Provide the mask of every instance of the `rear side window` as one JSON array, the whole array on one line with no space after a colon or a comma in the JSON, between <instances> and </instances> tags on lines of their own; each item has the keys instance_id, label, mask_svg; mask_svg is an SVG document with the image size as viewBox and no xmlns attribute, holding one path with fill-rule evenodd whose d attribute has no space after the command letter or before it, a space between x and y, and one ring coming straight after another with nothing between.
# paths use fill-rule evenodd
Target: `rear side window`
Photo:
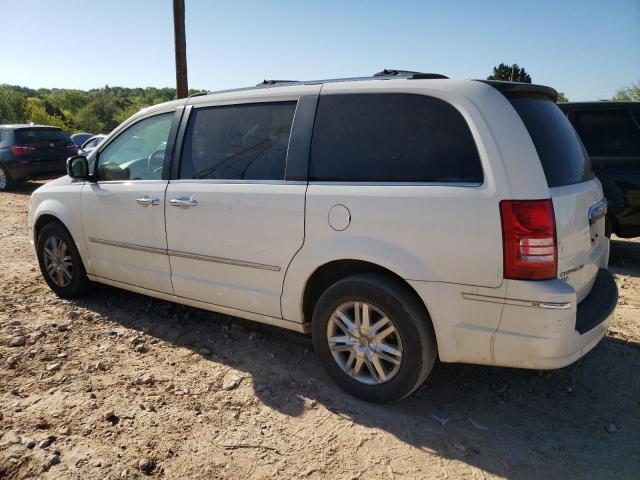
<instances>
[{"instance_id":1,"label":"rear side window","mask_svg":"<svg viewBox=\"0 0 640 480\"><path fill-rule=\"evenodd\" d=\"M574 110L574 124L590 156L640 156L640 131L635 121L627 110Z\"/></svg>"},{"instance_id":2,"label":"rear side window","mask_svg":"<svg viewBox=\"0 0 640 480\"><path fill-rule=\"evenodd\" d=\"M320 98L313 136L309 178L318 181L427 182L458 182L481 183L484 177L477 149L466 121L454 107L442 100L422 95L388 93L378 94L327 95Z\"/></svg>"},{"instance_id":3,"label":"rear side window","mask_svg":"<svg viewBox=\"0 0 640 480\"><path fill-rule=\"evenodd\" d=\"M16 143L21 145L45 142L64 142L73 143L69 136L63 131L59 129L33 128L27 129L19 129L15 131Z\"/></svg>"},{"instance_id":4,"label":"rear side window","mask_svg":"<svg viewBox=\"0 0 640 480\"><path fill-rule=\"evenodd\" d=\"M553 101L544 97L530 96L511 97L509 99L525 125L535 146L545 174L549 188L574 184L586 181L593 178L591 163L587 154L574 129L564 114Z\"/></svg>"},{"instance_id":5,"label":"rear side window","mask_svg":"<svg viewBox=\"0 0 640 480\"><path fill-rule=\"evenodd\" d=\"M289 139L297 102L279 102L275 103L248 104L194 109L191 114L185 138L180 168L180 178L187 179L280 180L284 179Z\"/></svg>"}]
</instances>

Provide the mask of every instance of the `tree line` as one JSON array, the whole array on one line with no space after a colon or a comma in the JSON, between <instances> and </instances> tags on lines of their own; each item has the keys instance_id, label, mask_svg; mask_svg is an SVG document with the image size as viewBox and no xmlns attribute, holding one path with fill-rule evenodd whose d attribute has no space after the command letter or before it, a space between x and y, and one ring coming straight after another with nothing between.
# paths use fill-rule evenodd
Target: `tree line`
<instances>
[{"instance_id":1,"label":"tree line","mask_svg":"<svg viewBox=\"0 0 640 480\"><path fill-rule=\"evenodd\" d=\"M98 133L107 133L142 108L175 99L176 95L175 89L150 87L144 88L104 87L87 91L75 89L33 89L5 84L0 86L0 124L15 123L31 123L57 126L71 133L83 132ZM189 94L199 93L199 90L190 90Z\"/></svg>"},{"instance_id":2,"label":"tree line","mask_svg":"<svg viewBox=\"0 0 640 480\"><path fill-rule=\"evenodd\" d=\"M31 123L57 126L71 133L83 132L98 133L107 133L142 108L175 99L176 91L172 88L128 88L107 86L87 91L75 89L33 89L5 84L0 86L0 124L15 123ZM532 79L529 73L517 64L508 65L501 63L495 67L488 79L513 81L531 83ZM611 100L620 101L628 100L640 101L640 81L618 90ZM559 92L558 102L569 101L563 92ZM199 93L199 90L190 90L189 94Z\"/></svg>"}]
</instances>

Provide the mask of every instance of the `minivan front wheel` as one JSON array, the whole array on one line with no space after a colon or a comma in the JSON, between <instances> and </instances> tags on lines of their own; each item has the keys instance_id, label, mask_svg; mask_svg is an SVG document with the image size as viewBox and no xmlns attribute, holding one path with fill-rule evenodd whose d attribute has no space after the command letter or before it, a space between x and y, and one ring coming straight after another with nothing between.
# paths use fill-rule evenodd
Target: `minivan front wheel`
<instances>
[{"instance_id":1,"label":"minivan front wheel","mask_svg":"<svg viewBox=\"0 0 640 480\"><path fill-rule=\"evenodd\" d=\"M398 400L412 393L424 382L432 368L437 355L436 341L428 314L415 295L399 280L379 274L358 274L339 281L324 292L318 301L313 313L312 328L314 348L322 364L331 377L345 390L353 395L368 401L383 402Z\"/></svg>"},{"instance_id":2,"label":"minivan front wheel","mask_svg":"<svg viewBox=\"0 0 640 480\"><path fill-rule=\"evenodd\" d=\"M57 222L50 222L44 226L38 236L36 248L38 260L41 272L46 282L56 295L65 298L72 298L80 295L85 292L90 283L87 277L81 258L73 240L65 228Z\"/></svg>"}]
</instances>

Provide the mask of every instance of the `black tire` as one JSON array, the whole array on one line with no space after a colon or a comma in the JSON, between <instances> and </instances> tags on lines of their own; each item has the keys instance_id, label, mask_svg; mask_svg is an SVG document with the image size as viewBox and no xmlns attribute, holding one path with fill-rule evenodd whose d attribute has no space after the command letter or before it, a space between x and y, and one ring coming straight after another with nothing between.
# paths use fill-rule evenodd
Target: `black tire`
<instances>
[{"instance_id":1,"label":"black tire","mask_svg":"<svg viewBox=\"0 0 640 480\"><path fill-rule=\"evenodd\" d=\"M415 293L400 281L389 276L373 273L352 275L340 281L323 292L314 309L312 321L312 333L315 352L324 368L339 386L351 394L364 400L374 402L387 402L399 400L411 394L424 383L432 368L437 357L437 345L431 321L425 308ZM334 358L329 346L328 335L328 327L331 317L338 307L352 301L365 302L383 313L392 323L399 335L402 348L402 357L399 368L394 375L386 381L375 384L366 384L356 379L345 371Z\"/></svg>"},{"instance_id":2,"label":"black tire","mask_svg":"<svg viewBox=\"0 0 640 480\"><path fill-rule=\"evenodd\" d=\"M9 174L8 171L4 165L0 164L0 176L1 176L6 180L3 182L0 181L0 192L8 191L9 190L13 187L14 183Z\"/></svg>"},{"instance_id":3,"label":"black tire","mask_svg":"<svg viewBox=\"0 0 640 480\"><path fill-rule=\"evenodd\" d=\"M75 244L71 236L65 227L61 223L53 221L45 225L40 232L36 244L37 252L37 256L41 272L46 282L54 293L63 298L74 298L80 296L86 292L90 285L83 263ZM51 238L52 242L54 237L63 241L67 249L64 255L72 258L70 260L72 268L67 270L72 274L70 279L65 275L59 285L56 279L56 273L49 274L47 270L47 263L45 251L45 247Z\"/></svg>"}]
</instances>

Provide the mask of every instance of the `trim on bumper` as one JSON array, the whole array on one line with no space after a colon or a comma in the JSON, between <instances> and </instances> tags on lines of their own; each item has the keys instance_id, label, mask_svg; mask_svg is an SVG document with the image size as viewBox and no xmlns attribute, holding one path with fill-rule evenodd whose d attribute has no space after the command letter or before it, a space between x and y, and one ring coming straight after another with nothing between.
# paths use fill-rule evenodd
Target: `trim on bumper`
<instances>
[{"instance_id":1,"label":"trim on bumper","mask_svg":"<svg viewBox=\"0 0 640 480\"><path fill-rule=\"evenodd\" d=\"M471 300L494 303L536 308L550 309L555 310L565 310L571 308L571 302L545 302L517 299L513 299L501 297L475 294L463 292L462 295L463 299Z\"/></svg>"}]
</instances>

